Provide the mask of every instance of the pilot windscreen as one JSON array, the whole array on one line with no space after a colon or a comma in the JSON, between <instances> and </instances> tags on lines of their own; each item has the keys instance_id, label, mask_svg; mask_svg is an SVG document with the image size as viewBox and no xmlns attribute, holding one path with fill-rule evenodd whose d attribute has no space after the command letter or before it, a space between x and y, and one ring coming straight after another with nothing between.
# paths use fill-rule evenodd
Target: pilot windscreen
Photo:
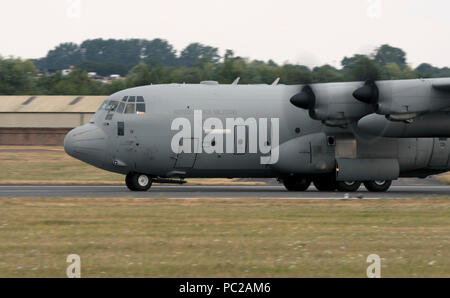
<instances>
[{"instance_id":1,"label":"pilot windscreen","mask_svg":"<svg viewBox=\"0 0 450 298\"><path fill-rule=\"evenodd\" d=\"M125 112L127 114L134 114L135 112L135 104L131 103L128 103L126 107Z\"/></svg>"},{"instance_id":2,"label":"pilot windscreen","mask_svg":"<svg viewBox=\"0 0 450 298\"><path fill-rule=\"evenodd\" d=\"M125 103L121 102L118 107L116 111L116 112L120 114L123 113L125 107Z\"/></svg>"}]
</instances>

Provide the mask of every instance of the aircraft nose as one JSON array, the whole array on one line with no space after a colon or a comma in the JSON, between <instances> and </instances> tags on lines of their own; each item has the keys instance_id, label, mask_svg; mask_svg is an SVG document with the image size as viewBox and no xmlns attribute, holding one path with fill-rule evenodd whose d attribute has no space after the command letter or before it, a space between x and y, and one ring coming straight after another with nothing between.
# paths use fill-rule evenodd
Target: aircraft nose
<instances>
[{"instance_id":1,"label":"aircraft nose","mask_svg":"<svg viewBox=\"0 0 450 298\"><path fill-rule=\"evenodd\" d=\"M64 142L64 149L67 154L75 158L96 166L101 166L107 162L107 136L100 128L93 124L88 124L71 130L66 136Z\"/></svg>"},{"instance_id":2,"label":"aircraft nose","mask_svg":"<svg viewBox=\"0 0 450 298\"><path fill-rule=\"evenodd\" d=\"M74 151L73 148L73 132L77 129L73 129L65 136L64 143L64 149L67 154L71 156L73 156Z\"/></svg>"}]
</instances>

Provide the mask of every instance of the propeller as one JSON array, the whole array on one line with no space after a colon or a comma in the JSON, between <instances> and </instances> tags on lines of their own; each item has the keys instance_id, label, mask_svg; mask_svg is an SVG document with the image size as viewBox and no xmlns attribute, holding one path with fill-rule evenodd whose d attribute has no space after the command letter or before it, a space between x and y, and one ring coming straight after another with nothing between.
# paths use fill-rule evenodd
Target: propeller
<instances>
[{"instance_id":1,"label":"propeller","mask_svg":"<svg viewBox=\"0 0 450 298\"><path fill-rule=\"evenodd\" d=\"M315 111L316 97L312 89L309 85L305 85L302 89L300 93L298 93L292 97L291 96L290 102L296 107L304 109L309 110L309 114L311 118L315 119Z\"/></svg>"},{"instance_id":2,"label":"propeller","mask_svg":"<svg viewBox=\"0 0 450 298\"><path fill-rule=\"evenodd\" d=\"M353 97L362 102L369 104L376 104L378 103L379 95L379 90L374 81L370 80L367 80L364 85L353 92Z\"/></svg>"},{"instance_id":3,"label":"propeller","mask_svg":"<svg viewBox=\"0 0 450 298\"><path fill-rule=\"evenodd\" d=\"M303 87L301 92L291 97L290 102L295 106L304 109L310 109L314 107L316 99L315 95L310 86L307 85Z\"/></svg>"}]
</instances>

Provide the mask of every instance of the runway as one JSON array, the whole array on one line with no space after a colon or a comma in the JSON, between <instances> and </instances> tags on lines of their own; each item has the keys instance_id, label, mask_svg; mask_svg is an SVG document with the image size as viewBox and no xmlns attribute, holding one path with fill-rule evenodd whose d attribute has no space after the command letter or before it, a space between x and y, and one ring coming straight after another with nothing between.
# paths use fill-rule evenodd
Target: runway
<instances>
[{"instance_id":1,"label":"runway","mask_svg":"<svg viewBox=\"0 0 450 298\"><path fill-rule=\"evenodd\" d=\"M314 187L310 187L307 192L287 192L283 186L270 185L266 186L167 186L155 185L147 192L130 192L125 186L34 186L18 185L16 186L0 186L0 198L44 198L49 197L53 198L58 197L105 198L116 198L120 197L133 198L164 198L169 199L224 198L228 199L235 198L268 198L297 199L372 199L407 198L442 197L450 197L450 186L442 185L415 185L411 186L399 185L392 186L389 192L383 193L375 193L367 192L364 187L361 187L358 192L353 193L333 192L318 192Z\"/></svg>"}]
</instances>

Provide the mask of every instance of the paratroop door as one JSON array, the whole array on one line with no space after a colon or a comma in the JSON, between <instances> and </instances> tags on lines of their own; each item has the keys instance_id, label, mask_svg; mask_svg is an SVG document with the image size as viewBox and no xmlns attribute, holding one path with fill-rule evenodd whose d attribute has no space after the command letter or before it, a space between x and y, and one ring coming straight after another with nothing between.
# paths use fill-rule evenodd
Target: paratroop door
<instances>
[{"instance_id":1,"label":"paratroop door","mask_svg":"<svg viewBox=\"0 0 450 298\"><path fill-rule=\"evenodd\" d=\"M194 138L186 139L184 138L180 144L179 150L177 155L177 159L175 164L175 168L184 168L184 169L188 168L188 169L193 167L194 166L197 155L195 152L198 152L199 145L199 140L198 138ZM190 147L191 147L190 153L182 152L183 144L187 143L186 142L190 143Z\"/></svg>"}]
</instances>

